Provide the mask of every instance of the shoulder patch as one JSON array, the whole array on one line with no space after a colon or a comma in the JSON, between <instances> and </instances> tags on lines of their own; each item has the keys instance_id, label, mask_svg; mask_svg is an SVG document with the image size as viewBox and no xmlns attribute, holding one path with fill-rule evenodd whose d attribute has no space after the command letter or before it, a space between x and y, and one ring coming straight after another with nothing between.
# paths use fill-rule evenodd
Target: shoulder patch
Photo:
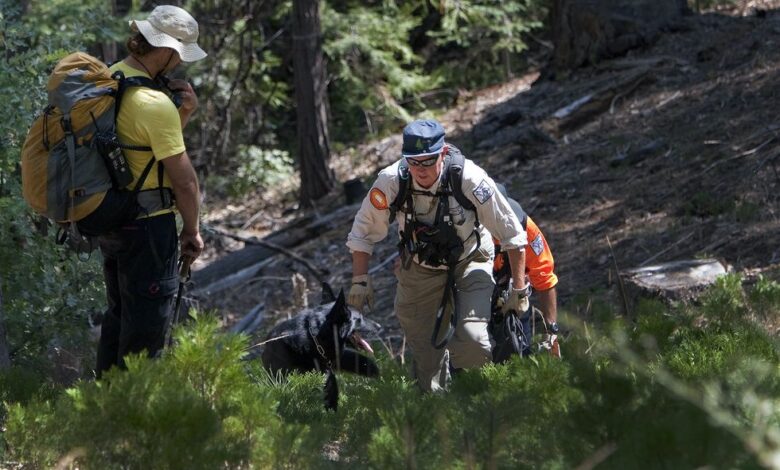
<instances>
[{"instance_id":1,"label":"shoulder patch","mask_svg":"<svg viewBox=\"0 0 780 470\"><path fill-rule=\"evenodd\" d=\"M388 204L386 196L380 189L376 188L372 188L369 194L369 198L371 203L376 209L380 210L384 210L388 209Z\"/></svg>"},{"instance_id":2,"label":"shoulder patch","mask_svg":"<svg viewBox=\"0 0 780 470\"><path fill-rule=\"evenodd\" d=\"M544 249L544 244L541 233L536 236L534 240L530 242L530 245L535 254L538 256L541 254Z\"/></svg>"},{"instance_id":3,"label":"shoulder patch","mask_svg":"<svg viewBox=\"0 0 780 470\"><path fill-rule=\"evenodd\" d=\"M487 182L487 181L483 179L478 186L474 189L473 193L476 199L482 204L483 204L493 196L493 190Z\"/></svg>"}]
</instances>

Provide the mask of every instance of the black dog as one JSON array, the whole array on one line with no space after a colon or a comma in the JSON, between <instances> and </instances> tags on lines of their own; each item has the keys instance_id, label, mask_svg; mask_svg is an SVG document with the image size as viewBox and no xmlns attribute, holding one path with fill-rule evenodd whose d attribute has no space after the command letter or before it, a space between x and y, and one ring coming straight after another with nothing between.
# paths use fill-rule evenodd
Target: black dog
<instances>
[{"instance_id":1,"label":"black dog","mask_svg":"<svg viewBox=\"0 0 780 470\"><path fill-rule=\"evenodd\" d=\"M342 370L373 378L380 374L374 359L359 354L356 350L346 347L348 340L355 348L374 353L368 343L361 337L360 333L375 334L381 329L380 325L363 317L357 310L347 305L342 290L336 300L329 286L323 284L323 304L317 307L305 310L293 318L282 322L274 327L267 336L265 348L262 354L262 360L265 367L274 374L295 371L303 372L315 370L325 372L327 376L325 387L325 407L336 410L338 399L338 387L333 370Z\"/></svg>"}]
</instances>

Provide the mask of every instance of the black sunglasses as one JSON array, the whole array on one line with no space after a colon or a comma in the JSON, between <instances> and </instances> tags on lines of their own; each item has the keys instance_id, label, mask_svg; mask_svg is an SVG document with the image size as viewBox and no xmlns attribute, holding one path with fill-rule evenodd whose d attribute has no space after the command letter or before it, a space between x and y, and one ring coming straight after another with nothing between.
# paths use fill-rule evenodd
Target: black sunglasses
<instances>
[{"instance_id":1,"label":"black sunglasses","mask_svg":"<svg viewBox=\"0 0 780 470\"><path fill-rule=\"evenodd\" d=\"M419 167L420 166L425 167L429 167L434 165L438 159L439 155L434 156L423 160L418 160L410 158L406 158L407 163L411 166Z\"/></svg>"}]
</instances>

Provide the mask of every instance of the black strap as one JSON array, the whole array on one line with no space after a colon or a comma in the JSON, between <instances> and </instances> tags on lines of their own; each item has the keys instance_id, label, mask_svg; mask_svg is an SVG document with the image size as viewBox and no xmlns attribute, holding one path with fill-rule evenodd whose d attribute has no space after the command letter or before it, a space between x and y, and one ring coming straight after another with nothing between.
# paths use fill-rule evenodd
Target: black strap
<instances>
[{"instance_id":1,"label":"black strap","mask_svg":"<svg viewBox=\"0 0 780 470\"><path fill-rule=\"evenodd\" d=\"M458 321L458 317L457 313L458 309L457 290L454 275L454 265L447 270L447 279L441 302L439 306L431 339L431 345L436 349L441 349L445 347L455 333ZM446 307L450 299L452 299L452 309L450 317L450 322L446 333L441 342L437 342Z\"/></svg>"},{"instance_id":2,"label":"black strap","mask_svg":"<svg viewBox=\"0 0 780 470\"><path fill-rule=\"evenodd\" d=\"M155 158L152 156L140 176L138 181L134 187L132 192L136 193L139 192L143 185L155 162Z\"/></svg>"},{"instance_id":3,"label":"black strap","mask_svg":"<svg viewBox=\"0 0 780 470\"><path fill-rule=\"evenodd\" d=\"M431 339L432 346L436 349L441 349L445 347L454 334L458 323L457 306L457 291L454 274L458 259L448 259L447 268L447 280L438 311ZM434 225L438 225L444 223L452 225L449 212L449 203L447 194L440 194ZM446 333L441 342L437 342L447 304L451 298L453 306L450 317L450 323ZM441 184L444 188L448 183L448 171L443 171Z\"/></svg>"},{"instance_id":4,"label":"black strap","mask_svg":"<svg viewBox=\"0 0 780 470\"><path fill-rule=\"evenodd\" d=\"M118 88L115 97L115 113L114 120L117 120L123 97L128 88L135 87L146 87L154 89L159 89L159 86L149 79L145 77L133 77L125 78L123 71L117 71L112 74L112 78L118 81ZM152 148L148 146L136 146L120 143L119 146L124 149L139 151L152 151Z\"/></svg>"},{"instance_id":5,"label":"black strap","mask_svg":"<svg viewBox=\"0 0 780 470\"><path fill-rule=\"evenodd\" d=\"M462 189L463 179L463 172L465 164L465 158L461 151L456 147L449 145L448 149L449 161L447 171L450 183L449 188L453 196L460 205L466 209L473 211L475 216L475 227L479 228L480 224L476 207L472 201L467 198Z\"/></svg>"},{"instance_id":6,"label":"black strap","mask_svg":"<svg viewBox=\"0 0 780 470\"><path fill-rule=\"evenodd\" d=\"M507 336L510 340L512 348L518 355L522 356L524 343L520 338L521 335L525 339L525 333L522 326L522 323L519 318L517 312L511 311L504 315L503 327Z\"/></svg>"},{"instance_id":7,"label":"black strap","mask_svg":"<svg viewBox=\"0 0 780 470\"><path fill-rule=\"evenodd\" d=\"M136 87L144 87L159 90L161 89L160 85L150 78L141 76L125 77L123 71L117 71L111 76L119 82L117 93L115 97L115 121L118 116L124 94L129 88ZM156 160L153 155L144 169L138 181L133 189L133 193L140 191ZM148 146L137 146L120 143L120 147L127 150L152 152L152 148ZM160 190L160 197L164 198L163 187L163 171L162 164L158 162L158 186Z\"/></svg>"},{"instance_id":8,"label":"black strap","mask_svg":"<svg viewBox=\"0 0 780 470\"><path fill-rule=\"evenodd\" d=\"M158 161L158 188L161 201L166 202L166 196L165 189L163 185L164 173L164 167L162 163Z\"/></svg>"},{"instance_id":9,"label":"black strap","mask_svg":"<svg viewBox=\"0 0 780 470\"><path fill-rule=\"evenodd\" d=\"M410 197L411 180L408 165L405 159L402 159L398 167L398 171L399 187L398 192L394 200L390 205L389 210L389 222L392 223L395 219L397 213Z\"/></svg>"}]
</instances>

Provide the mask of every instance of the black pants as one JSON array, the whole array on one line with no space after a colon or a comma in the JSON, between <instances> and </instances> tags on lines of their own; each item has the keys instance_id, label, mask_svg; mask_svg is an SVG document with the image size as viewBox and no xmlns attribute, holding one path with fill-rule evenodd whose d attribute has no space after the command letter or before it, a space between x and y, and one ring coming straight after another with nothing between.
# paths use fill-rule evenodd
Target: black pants
<instances>
[{"instance_id":1,"label":"black pants","mask_svg":"<svg viewBox=\"0 0 780 470\"><path fill-rule=\"evenodd\" d=\"M124 355L146 351L149 357L157 357L162 352L172 304L178 285L176 269L178 250L178 240L174 213L170 213L149 218L136 220L109 234L99 237L99 242L104 261L104 274L108 304L108 309L103 321L97 355L96 375L99 379L103 372L114 366L125 367Z\"/></svg>"}]
</instances>

